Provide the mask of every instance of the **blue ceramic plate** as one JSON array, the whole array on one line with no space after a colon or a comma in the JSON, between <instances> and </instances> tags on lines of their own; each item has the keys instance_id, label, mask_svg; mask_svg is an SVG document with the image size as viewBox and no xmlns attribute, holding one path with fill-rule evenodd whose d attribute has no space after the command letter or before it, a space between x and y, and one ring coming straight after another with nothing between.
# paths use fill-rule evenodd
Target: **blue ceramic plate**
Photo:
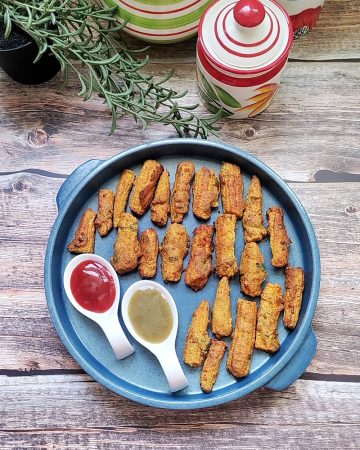
<instances>
[{"instance_id":1,"label":"blue ceramic plate","mask_svg":"<svg viewBox=\"0 0 360 450\"><path fill-rule=\"evenodd\" d=\"M176 139L144 145L117 155L106 161L88 161L72 173L64 183L57 196L59 213L49 239L45 264L45 287L49 310L60 337L69 351L82 368L98 381L117 393L136 401L149 405L166 408L183 409L206 407L226 402L243 396L257 388L265 385L274 389L283 389L296 380L305 370L313 358L316 348L316 338L311 326L319 291L320 271L320 261L316 238L307 214L292 190L267 166L245 152L228 145L191 139ZM120 172L126 168L133 168L138 174L143 162L150 158L158 159L169 171L173 183L177 164L182 160L191 159L198 169L204 165L219 172L223 160L241 165L246 194L252 174L256 174L263 182L264 212L273 205L279 205L284 209L286 226L291 239L290 264L304 268L306 281L302 310L297 328L292 332L287 331L279 320L280 350L274 355L270 356L263 352L255 350L251 366L251 373L243 379L235 380L225 369L226 358L224 358L218 380L212 393L204 395L199 386L200 369L191 369L182 364L189 382L189 388L171 395L164 375L154 356L128 336L136 352L125 360L117 361L104 335L97 325L77 312L66 298L62 282L64 270L72 255L65 249L73 236L81 216L86 208L91 207L97 211L97 193L100 188L115 189ZM179 327L176 348L181 361L187 330L194 310L202 299L208 299L213 305L218 279L213 274L204 289L195 293L185 285L183 278L178 284L166 285L176 302L179 314ZM265 257L269 281L284 285L284 271L271 267L269 241L265 240L259 245ZM107 259L111 257L116 234L114 229L105 239L96 236L95 253ZM231 294L234 318L237 299L244 296L239 289L239 280L236 276L231 282ZM122 295L131 284L140 279L137 272L119 277ZM237 224L236 256L240 259L243 246L243 234L241 222ZM190 212L183 222L190 235L199 222ZM139 220L139 232L153 226L149 212ZM162 283L159 257L158 273L154 281ZM166 230L155 227L161 241ZM220 212L220 207L213 212L210 222L214 221ZM184 263L186 267L189 255Z\"/></svg>"}]
</instances>

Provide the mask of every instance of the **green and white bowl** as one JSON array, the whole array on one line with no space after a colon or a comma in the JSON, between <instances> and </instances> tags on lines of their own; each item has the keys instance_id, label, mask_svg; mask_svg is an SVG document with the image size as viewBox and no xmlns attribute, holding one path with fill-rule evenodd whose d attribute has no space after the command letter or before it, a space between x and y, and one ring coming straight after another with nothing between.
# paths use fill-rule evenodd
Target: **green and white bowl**
<instances>
[{"instance_id":1,"label":"green and white bowl","mask_svg":"<svg viewBox=\"0 0 360 450\"><path fill-rule=\"evenodd\" d=\"M171 43L183 41L197 34L198 26L201 15L212 0L108 0L104 0L105 4L112 7L118 5L120 18L128 21L125 27L125 31L138 38L153 43Z\"/></svg>"}]
</instances>

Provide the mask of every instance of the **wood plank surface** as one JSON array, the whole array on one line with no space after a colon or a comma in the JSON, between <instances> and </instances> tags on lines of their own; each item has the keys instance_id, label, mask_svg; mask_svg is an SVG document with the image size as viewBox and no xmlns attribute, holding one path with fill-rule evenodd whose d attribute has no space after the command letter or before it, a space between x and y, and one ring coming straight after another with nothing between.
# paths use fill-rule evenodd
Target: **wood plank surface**
<instances>
[{"instance_id":1,"label":"wood plank surface","mask_svg":"<svg viewBox=\"0 0 360 450\"><path fill-rule=\"evenodd\" d=\"M261 389L243 398L220 407L189 411L166 411L142 406L113 394L84 375L0 378L0 397L5 399L0 403L1 421L7 425L0 432L2 449L17 447L26 449L29 444L34 448L69 448L84 449L107 448L173 448L196 449L215 448L222 449L274 447L289 449L300 448L355 448L360 438L360 392L356 384L343 382L339 383L301 380L282 392Z\"/></svg>"}]
</instances>

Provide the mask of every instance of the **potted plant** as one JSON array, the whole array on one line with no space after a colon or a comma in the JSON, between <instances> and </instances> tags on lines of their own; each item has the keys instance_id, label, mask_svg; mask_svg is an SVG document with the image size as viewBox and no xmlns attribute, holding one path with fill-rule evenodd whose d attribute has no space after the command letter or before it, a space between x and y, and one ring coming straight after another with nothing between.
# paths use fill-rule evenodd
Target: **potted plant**
<instances>
[{"instance_id":1,"label":"potted plant","mask_svg":"<svg viewBox=\"0 0 360 450\"><path fill-rule=\"evenodd\" d=\"M153 122L161 123L173 126L181 137L189 135L206 138L220 128L214 123L220 118L222 111L210 116L199 116L195 111L198 105L186 105L181 101L187 92L176 92L165 85L167 81L173 73L158 82L153 76L144 74L143 70L149 60L148 56L138 57L144 50L133 50L128 47L121 33L122 29L126 23L119 23L117 13L118 7L107 7L97 0L20 0L13 1L0 0L0 23L3 29L0 59L0 64L15 80L24 82L24 77L14 74L10 69L19 63L11 63L8 51L14 53L19 52L19 59L30 60L35 63L36 71L42 75L31 82L39 82L51 78L57 71L56 63L60 65L66 84L70 71L77 76L80 88L79 94L85 101L94 95L102 97L110 110L112 118L111 133L116 129L117 119L124 114L131 114L144 129Z\"/></svg>"}]
</instances>

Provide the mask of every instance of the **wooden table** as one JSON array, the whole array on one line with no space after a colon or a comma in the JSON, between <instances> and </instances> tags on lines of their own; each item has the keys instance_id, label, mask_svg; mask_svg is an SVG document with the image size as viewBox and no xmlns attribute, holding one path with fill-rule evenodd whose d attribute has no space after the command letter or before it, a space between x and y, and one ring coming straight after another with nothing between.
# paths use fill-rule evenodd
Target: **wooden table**
<instances>
[{"instance_id":1,"label":"wooden table","mask_svg":"<svg viewBox=\"0 0 360 450\"><path fill-rule=\"evenodd\" d=\"M77 88L73 80L65 91L59 78L39 87L18 86L0 72L0 250L1 254L0 293L0 448L72 448L81 449L104 448L260 448L360 448L360 286L359 227L360 211L360 66L359 25L360 5L358 0L327 0L318 28L295 43L280 91L268 110L254 119L243 121L224 121L220 139L245 149L269 165L287 181L308 211L317 233L322 259L321 291L314 324L318 339L318 351L307 372L292 386L281 393L262 389L242 399L215 408L191 411L165 411L142 406L112 393L85 374L70 356L57 335L48 313L43 287L43 261L48 237L56 214L55 195L67 175L81 163L92 158L104 159L130 147L154 139L176 137L171 127L154 126L145 132L138 130L130 118L123 118L115 135L108 137L109 123L106 111L100 99L84 103L76 96ZM195 42L151 50L152 62L148 69L160 76L175 66L176 72L171 84L189 89L189 102L196 102L195 75Z\"/></svg>"}]
</instances>

